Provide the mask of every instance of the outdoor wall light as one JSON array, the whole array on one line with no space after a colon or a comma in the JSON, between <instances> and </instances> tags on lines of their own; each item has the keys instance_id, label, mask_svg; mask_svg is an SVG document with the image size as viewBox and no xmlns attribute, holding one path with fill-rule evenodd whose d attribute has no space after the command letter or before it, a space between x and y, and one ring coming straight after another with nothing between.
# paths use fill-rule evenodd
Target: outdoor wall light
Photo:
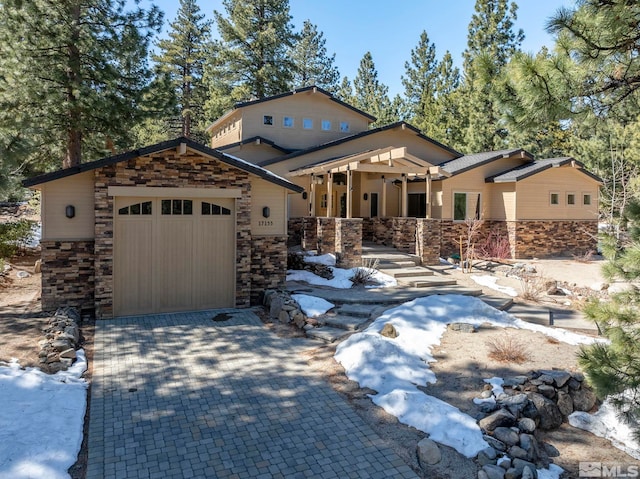
<instances>
[{"instance_id":1,"label":"outdoor wall light","mask_svg":"<svg viewBox=\"0 0 640 479\"><path fill-rule=\"evenodd\" d=\"M67 218L73 218L75 215L75 206L71 205L67 205L65 209L65 214Z\"/></svg>"},{"instance_id":2,"label":"outdoor wall light","mask_svg":"<svg viewBox=\"0 0 640 479\"><path fill-rule=\"evenodd\" d=\"M270 215L270 208L266 206L262 208L262 214L264 218L268 218Z\"/></svg>"},{"instance_id":3,"label":"outdoor wall light","mask_svg":"<svg viewBox=\"0 0 640 479\"><path fill-rule=\"evenodd\" d=\"M368 199L368 193L364 193L363 197L364 201L367 201Z\"/></svg>"},{"instance_id":4,"label":"outdoor wall light","mask_svg":"<svg viewBox=\"0 0 640 479\"><path fill-rule=\"evenodd\" d=\"M308 197L308 195L306 191L302 193L302 197L305 201Z\"/></svg>"}]
</instances>

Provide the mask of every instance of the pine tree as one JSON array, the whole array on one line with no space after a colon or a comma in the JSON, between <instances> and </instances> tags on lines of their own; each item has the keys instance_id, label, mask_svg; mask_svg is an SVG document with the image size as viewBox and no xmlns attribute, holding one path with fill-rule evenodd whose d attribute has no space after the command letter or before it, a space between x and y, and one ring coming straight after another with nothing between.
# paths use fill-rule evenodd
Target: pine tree
<instances>
[{"instance_id":1,"label":"pine tree","mask_svg":"<svg viewBox=\"0 0 640 479\"><path fill-rule=\"evenodd\" d=\"M435 89L436 91L436 114L434 138L458 150L463 147L463 137L465 130L465 119L461 113L463 101L462 100L463 96L460 90L460 73L458 68L453 66L453 60L449 51L446 51L438 66Z\"/></svg>"},{"instance_id":2,"label":"pine tree","mask_svg":"<svg viewBox=\"0 0 640 479\"><path fill-rule=\"evenodd\" d=\"M207 92L202 80L205 60L210 53L208 47L211 41L210 34L211 21L205 21L195 0L180 0L180 6L175 19L171 24L167 39L160 40L157 44L160 53L153 57L159 71L167 75L171 82L177 101L180 129L168 132L170 137L175 137L177 133L187 137L193 136L201 141L205 140L204 128L206 128L203 107L206 98Z\"/></svg>"},{"instance_id":3,"label":"pine tree","mask_svg":"<svg viewBox=\"0 0 640 479\"><path fill-rule=\"evenodd\" d=\"M354 100L354 96L353 89L352 85L347 76L343 77L339 87L334 95L340 100L353 105Z\"/></svg>"},{"instance_id":4,"label":"pine tree","mask_svg":"<svg viewBox=\"0 0 640 479\"><path fill-rule=\"evenodd\" d=\"M436 104L438 65L435 44L430 43L427 31L422 31L419 42L416 48L411 50L410 62L405 62L405 73L402 77L402 83L405 90L404 94L410 114L410 121L428 136L437 137L436 124L437 108Z\"/></svg>"},{"instance_id":5,"label":"pine tree","mask_svg":"<svg viewBox=\"0 0 640 479\"><path fill-rule=\"evenodd\" d=\"M388 87L378 81L378 74L371 53L367 52L363 57L360 63L354 82L354 91L353 102L354 106L376 117L378 119L370 126L375 127L387 124L395 120L391 107L391 103L388 96Z\"/></svg>"},{"instance_id":6,"label":"pine tree","mask_svg":"<svg viewBox=\"0 0 640 479\"><path fill-rule=\"evenodd\" d=\"M294 71L292 85L293 89L315 85L333 93L337 91L340 77L338 69L335 65L335 54L328 57L323 33L318 31L316 25L312 24L309 20L305 20L301 31L296 42L289 55L294 64Z\"/></svg>"},{"instance_id":7,"label":"pine tree","mask_svg":"<svg viewBox=\"0 0 640 479\"><path fill-rule=\"evenodd\" d=\"M80 164L83 154L101 155L113 148L127 148L131 143L131 128L150 111L141 107L148 99L150 73L147 61L147 50L151 37L161 26L162 14L157 8L125 10L125 3L108 0L79 1L31 0L27 2L14 0L3 2L0 6L0 89L0 130L17 126L29 135L32 148L21 159L48 169L61 160L64 167Z\"/></svg>"},{"instance_id":8,"label":"pine tree","mask_svg":"<svg viewBox=\"0 0 640 479\"><path fill-rule=\"evenodd\" d=\"M508 4L506 0L476 0L475 12L469 25L467 48L464 53L464 87L465 107L463 113L467 121L464 143L467 152L474 152L501 149L505 146L507 131L501 121L501 114L498 102L500 84L498 80L509 60L519 48L524 36L523 31L513 32L517 8L515 3Z\"/></svg>"},{"instance_id":9,"label":"pine tree","mask_svg":"<svg viewBox=\"0 0 640 479\"><path fill-rule=\"evenodd\" d=\"M238 101L263 98L288 91L293 79L294 63L287 55L296 40L292 25L288 0L223 0L226 16L216 10L214 13L221 40L215 44L210 63L206 66L206 79L209 89L210 98L207 104L207 114L211 117L217 117Z\"/></svg>"}]
</instances>

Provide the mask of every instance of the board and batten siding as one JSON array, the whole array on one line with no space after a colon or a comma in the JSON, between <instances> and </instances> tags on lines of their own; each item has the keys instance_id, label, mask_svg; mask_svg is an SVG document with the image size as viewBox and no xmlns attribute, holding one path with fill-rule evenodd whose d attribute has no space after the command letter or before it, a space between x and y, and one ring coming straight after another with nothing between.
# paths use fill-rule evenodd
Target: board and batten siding
<instances>
[{"instance_id":1,"label":"board and batten siding","mask_svg":"<svg viewBox=\"0 0 640 479\"><path fill-rule=\"evenodd\" d=\"M219 146L231 144L239 142L243 139L242 132L242 118L240 112L234 112L212 131L211 132L212 136L211 145L213 149Z\"/></svg>"},{"instance_id":2,"label":"board and batten siding","mask_svg":"<svg viewBox=\"0 0 640 479\"><path fill-rule=\"evenodd\" d=\"M95 235L94 198L94 172L89 171L42 184L40 188L42 202L41 207L42 229L42 240L82 240L93 239ZM72 218L66 218L65 209L70 205L74 206L76 215Z\"/></svg>"},{"instance_id":3,"label":"board and batten siding","mask_svg":"<svg viewBox=\"0 0 640 479\"><path fill-rule=\"evenodd\" d=\"M550 168L537 174L519 181L516 186L517 204L517 210L516 214L518 220L549 220L560 219L583 220L594 220L598 219L599 183L579 170L570 166L564 166L556 168ZM567 205L567 196L570 192L575 194L576 205ZM559 205L550 204L551 193L559 193ZM583 205L583 194L591 194L591 205Z\"/></svg>"},{"instance_id":4,"label":"board and batten siding","mask_svg":"<svg viewBox=\"0 0 640 479\"><path fill-rule=\"evenodd\" d=\"M515 221L516 217L516 199L515 184L510 183L504 184L489 184L487 190L489 191L487 196L489 207L486 214L485 219L490 220Z\"/></svg>"},{"instance_id":5,"label":"board and batten siding","mask_svg":"<svg viewBox=\"0 0 640 479\"><path fill-rule=\"evenodd\" d=\"M279 235L285 235L287 231L287 192L284 188L261 179L252 179L251 186L251 229L252 235L262 236ZM264 217L263 212L265 207L269 209L269 218ZM294 196L301 196L299 193Z\"/></svg>"}]
</instances>

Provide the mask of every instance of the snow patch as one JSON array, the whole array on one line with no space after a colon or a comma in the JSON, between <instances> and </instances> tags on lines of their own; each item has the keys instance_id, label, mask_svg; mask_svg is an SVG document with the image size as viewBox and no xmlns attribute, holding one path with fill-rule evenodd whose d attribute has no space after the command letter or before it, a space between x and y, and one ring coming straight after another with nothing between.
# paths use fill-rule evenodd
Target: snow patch
<instances>
[{"instance_id":1,"label":"snow patch","mask_svg":"<svg viewBox=\"0 0 640 479\"><path fill-rule=\"evenodd\" d=\"M499 278L491 275L471 275L470 278L476 283L480 285L491 289L508 295L515 298L518 294L516 290L512 287L502 286L497 284L498 279Z\"/></svg>"},{"instance_id":2,"label":"snow patch","mask_svg":"<svg viewBox=\"0 0 640 479\"><path fill-rule=\"evenodd\" d=\"M300 294L292 294L291 298L297 302L306 316L312 318L322 315L335 306L335 305L329 302L324 299L313 296Z\"/></svg>"}]
</instances>

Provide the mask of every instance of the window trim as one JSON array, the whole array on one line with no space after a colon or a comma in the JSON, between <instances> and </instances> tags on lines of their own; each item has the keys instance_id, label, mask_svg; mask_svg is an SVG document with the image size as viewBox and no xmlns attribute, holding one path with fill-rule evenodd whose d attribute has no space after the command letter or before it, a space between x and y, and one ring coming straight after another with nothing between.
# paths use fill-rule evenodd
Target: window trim
<instances>
[{"instance_id":1,"label":"window trim","mask_svg":"<svg viewBox=\"0 0 640 479\"><path fill-rule=\"evenodd\" d=\"M321 120L321 130L324 131L331 131L332 129L332 121L330 120Z\"/></svg>"},{"instance_id":2,"label":"window trim","mask_svg":"<svg viewBox=\"0 0 640 479\"><path fill-rule=\"evenodd\" d=\"M593 197L592 193L588 192L583 192L582 195L582 205L585 206L592 206L593 202ZM588 197L590 201L586 202L585 203L585 198Z\"/></svg>"},{"instance_id":3,"label":"window trim","mask_svg":"<svg viewBox=\"0 0 640 479\"><path fill-rule=\"evenodd\" d=\"M312 118L303 118L302 122L302 126L304 130L311 130L314 128L313 123L314 123ZM308 123L308 127L307 125Z\"/></svg>"},{"instance_id":4,"label":"window trim","mask_svg":"<svg viewBox=\"0 0 640 479\"><path fill-rule=\"evenodd\" d=\"M273 115L263 115L263 126L274 126L274 119ZM267 122L267 119L270 119L269 122Z\"/></svg>"},{"instance_id":5,"label":"window trim","mask_svg":"<svg viewBox=\"0 0 640 479\"><path fill-rule=\"evenodd\" d=\"M350 132L350 123L347 121L340 121L339 125L340 129L340 132Z\"/></svg>"},{"instance_id":6,"label":"window trim","mask_svg":"<svg viewBox=\"0 0 640 479\"><path fill-rule=\"evenodd\" d=\"M290 129L295 128L295 117L291 116L283 116L282 124L283 128L285 128ZM289 119L291 120L291 124L289 125L287 125L287 120Z\"/></svg>"},{"instance_id":7,"label":"window trim","mask_svg":"<svg viewBox=\"0 0 640 479\"><path fill-rule=\"evenodd\" d=\"M556 191L550 191L549 194L549 205L552 206L559 206L560 204L560 193ZM556 201L554 204L553 198L554 194L556 197Z\"/></svg>"},{"instance_id":8,"label":"window trim","mask_svg":"<svg viewBox=\"0 0 640 479\"><path fill-rule=\"evenodd\" d=\"M569 207L573 207L577 206L577 200L576 196L577 196L575 192L569 191L571 192L566 192L566 205ZM570 202L568 198L573 197L573 202Z\"/></svg>"}]
</instances>

